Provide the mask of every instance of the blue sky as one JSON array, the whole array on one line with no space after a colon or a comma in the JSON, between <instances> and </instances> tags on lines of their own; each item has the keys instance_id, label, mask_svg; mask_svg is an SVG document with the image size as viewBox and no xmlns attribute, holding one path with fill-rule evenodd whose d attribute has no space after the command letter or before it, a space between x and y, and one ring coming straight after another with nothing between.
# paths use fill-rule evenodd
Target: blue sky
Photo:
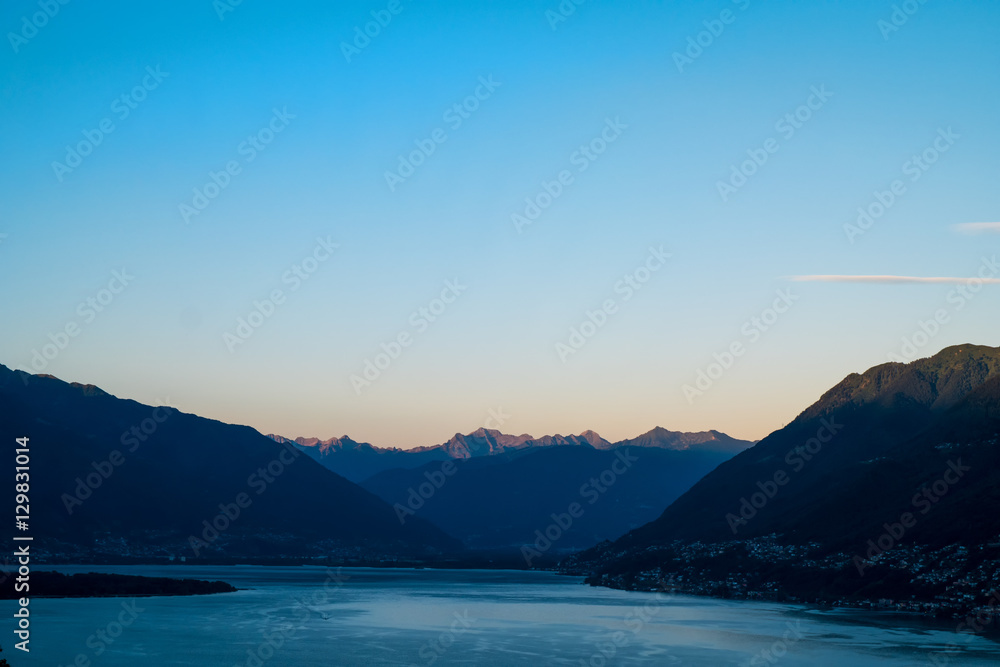
<instances>
[{"instance_id":1,"label":"blue sky","mask_svg":"<svg viewBox=\"0 0 1000 667\"><path fill-rule=\"evenodd\" d=\"M144 7L122 2L70 2L42 21L38 2L17 1L2 10L0 170L1 364L99 385L114 394L288 435L340 436L401 447L432 444L488 424L510 433L576 433L589 428L615 440L661 426L677 430L717 429L755 439L783 425L845 375L885 361L917 336L909 359L958 343L998 344L997 286L949 282L795 281L794 276L1000 277L984 262L998 251L996 226L965 234L955 225L1000 222L1000 2L915 2L894 19L892 2L585 2L556 22L559 2L243 2L225 12L208 0ZM899 194L860 236L844 232L863 210L888 199L896 180ZM71 171L53 165L102 127L114 126ZM428 141L435 150L390 190L385 176ZM343 45L379 16L386 24L348 60ZM719 186L735 168L754 173L722 199ZM548 206L527 226L513 223L538 196ZM207 185L214 196L197 215L183 214ZM39 359L68 326L78 333ZM671 256L653 271L650 247ZM243 340L240 318L261 323ZM934 163L914 168L913 158L927 151ZM726 355L735 343L744 351L729 364ZM632 291L624 277L649 278Z\"/></svg>"}]
</instances>

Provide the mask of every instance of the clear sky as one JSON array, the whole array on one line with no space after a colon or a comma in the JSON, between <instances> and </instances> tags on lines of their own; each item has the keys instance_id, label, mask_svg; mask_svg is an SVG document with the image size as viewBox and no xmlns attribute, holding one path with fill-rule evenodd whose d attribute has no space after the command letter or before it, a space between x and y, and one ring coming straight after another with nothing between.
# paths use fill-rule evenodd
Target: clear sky
<instances>
[{"instance_id":1,"label":"clear sky","mask_svg":"<svg viewBox=\"0 0 1000 667\"><path fill-rule=\"evenodd\" d=\"M982 262L1000 250L998 226L1000 219L1000 3L948 1L874 2L562 2L494 2L297 2L182 0L166 3L10 1L2 9L0 136L0 363L100 386L111 393L291 436L349 436L379 445L426 446L485 425L536 435L594 430L615 441L660 425L675 430L717 429L754 440L783 425L841 378L897 356L912 359L960 342L1000 345L999 285L886 278L1000 278L1000 269Z\"/></svg>"}]
</instances>

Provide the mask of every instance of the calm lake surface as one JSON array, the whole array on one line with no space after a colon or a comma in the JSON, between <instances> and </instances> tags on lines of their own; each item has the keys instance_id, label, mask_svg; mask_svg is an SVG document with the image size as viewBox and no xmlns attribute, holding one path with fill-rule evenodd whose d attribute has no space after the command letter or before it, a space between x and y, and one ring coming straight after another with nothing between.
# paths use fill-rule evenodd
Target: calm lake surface
<instances>
[{"instance_id":1,"label":"calm lake surface","mask_svg":"<svg viewBox=\"0 0 1000 667\"><path fill-rule=\"evenodd\" d=\"M960 645L946 656L951 665L1000 665L1000 645L981 637L956 634L947 627L902 617L844 612L822 612L781 604L736 602L652 593L632 593L587 587L577 578L527 572L355 569L331 570L318 567L84 567L54 567L65 573L93 571L227 581L242 590L236 593L193 597L32 600L30 655L14 649L13 623L8 610L2 647L12 665L150 666L421 665L830 665L931 665L932 652Z\"/></svg>"}]
</instances>

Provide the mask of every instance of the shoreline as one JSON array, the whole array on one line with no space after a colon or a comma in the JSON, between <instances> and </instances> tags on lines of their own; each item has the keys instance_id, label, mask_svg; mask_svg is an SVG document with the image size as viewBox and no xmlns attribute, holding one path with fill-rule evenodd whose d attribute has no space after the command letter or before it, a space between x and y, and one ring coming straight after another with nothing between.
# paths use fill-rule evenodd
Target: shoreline
<instances>
[{"instance_id":1,"label":"shoreline","mask_svg":"<svg viewBox=\"0 0 1000 667\"><path fill-rule=\"evenodd\" d=\"M993 607L988 621L976 623L982 627L975 631L969 622L982 617L975 613L975 609L940 609L933 613L926 611L894 607L870 601L855 601L843 599L832 601L818 601L810 602L786 595L782 600L778 595L760 591L754 591L742 596L733 595L725 596L674 586L670 594L735 602L755 602L785 605L805 611L818 611L834 615L838 612L867 615L876 618L900 617L919 621L958 634L972 634L1000 643L1000 609ZM612 585L608 583L594 583L589 575L578 572L567 571L559 573L569 576L583 576L587 586L629 592L662 593L664 589L654 586L636 586ZM942 611L951 613L943 616Z\"/></svg>"},{"instance_id":2,"label":"shoreline","mask_svg":"<svg viewBox=\"0 0 1000 667\"><path fill-rule=\"evenodd\" d=\"M580 584L596 588L604 588L626 592L665 593L664 589L652 583L626 585L607 579L595 584L592 573L551 567L526 569L505 567L457 567L436 563L377 563L352 562L344 563L318 563L304 562L300 559L285 563L268 560L270 562L230 562L226 563L170 562L61 563L41 565L36 573L53 572L61 573L58 568L98 568L105 570L118 567L131 568L160 567L176 569L180 575L185 568L341 568L351 570L387 570L416 571L423 570L469 572L545 573L561 577L578 578ZM858 614L884 619L896 617L927 623L938 629L961 633L970 631L962 628L962 623L977 618L975 609L940 608L932 612L898 607L894 601L884 604L870 600L858 601L843 599L828 601L807 601L788 595L782 595L761 591L750 591L742 595L718 595L675 584L670 587L669 594L733 602L757 602L784 605L807 612ZM33 594L36 598L65 599L127 597L178 597L213 594L243 590L227 584L233 590L221 590L198 593L155 593L76 595L57 595ZM1000 643L1000 608L992 607L992 618L980 624L985 627L973 633ZM198 581L204 583L222 583L203 580L168 577L174 581ZM142 575L116 575L149 579L161 578ZM116 576L111 572L94 572L101 576ZM72 574L89 574L84 571Z\"/></svg>"}]
</instances>

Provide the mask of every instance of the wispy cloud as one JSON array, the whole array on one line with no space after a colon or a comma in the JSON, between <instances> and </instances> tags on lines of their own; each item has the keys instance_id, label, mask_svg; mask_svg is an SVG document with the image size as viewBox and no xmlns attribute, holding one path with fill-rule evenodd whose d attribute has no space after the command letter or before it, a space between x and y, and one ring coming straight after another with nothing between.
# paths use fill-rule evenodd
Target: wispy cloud
<instances>
[{"instance_id":1,"label":"wispy cloud","mask_svg":"<svg viewBox=\"0 0 1000 667\"><path fill-rule=\"evenodd\" d=\"M1000 233L1000 222L980 222L976 223L963 223L954 225L953 229L961 233L968 234L990 233L988 232Z\"/></svg>"},{"instance_id":2,"label":"wispy cloud","mask_svg":"<svg viewBox=\"0 0 1000 667\"><path fill-rule=\"evenodd\" d=\"M956 277L923 277L888 275L802 275L800 276L791 276L790 280L798 282L827 282L850 283L897 284L920 284L924 283L941 284L963 284L972 281L980 281L985 284L1000 284L1000 278Z\"/></svg>"}]
</instances>

